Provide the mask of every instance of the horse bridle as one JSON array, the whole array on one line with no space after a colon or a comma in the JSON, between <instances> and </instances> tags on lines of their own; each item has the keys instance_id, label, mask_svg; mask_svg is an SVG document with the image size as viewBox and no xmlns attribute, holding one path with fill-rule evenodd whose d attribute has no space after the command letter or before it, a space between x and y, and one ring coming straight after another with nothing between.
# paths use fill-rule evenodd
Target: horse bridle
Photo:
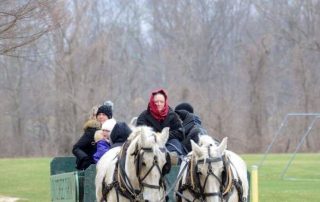
<instances>
[{"instance_id":1,"label":"horse bridle","mask_svg":"<svg viewBox=\"0 0 320 202\"><path fill-rule=\"evenodd\" d=\"M139 183L139 189L134 189L125 171L124 165L125 155L119 158L119 179L117 180L119 184L120 192L121 190L122 195L128 198L133 201L144 201L142 193L143 193L144 187L147 187L153 189L160 189L161 187L165 188L165 184L164 181L162 171L160 168L157 155L154 156L152 166L151 166L143 177L141 177L141 170L144 163L143 161L143 157L144 153L149 152L153 152L153 149L144 147L138 148L137 144L136 147L135 151L131 154L129 155L134 156L134 160L136 169L136 175L138 179ZM159 185L154 185L148 184L144 182L145 178L147 177L154 167L156 167L160 174L160 176ZM160 152L165 152L167 156L168 155L166 149L164 148L160 148ZM131 144L128 142L124 144ZM166 160L168 160L167 157Z\"/></svg>"},{"instance_id":2,"label":"horse bridle","mask_svg":"<svg viewBox=\"0 0 320 202\"><path fill-rule=\"evenodd\" d=\"M196 183L199 185L197 185L199 192L200 198L204 200L204 199L208 197L217 196L221 198L222 199L223 184L221 179L213 172L212 165L210 164L222 161L222 158L220 157L215 158L209 157L210 158L202 159L197 161L195 169L196 169L196 175L195 177L197 178ZM220 191L218 192L213 192L205 193L204 191L207 184L207 181L208 179L211 175L219 182L220 186ZM203 186L201 184L199 172L197 170L198 170L198 166L199 164L203 164L206 163L208 164L208 169Z\"/></svg>"},{"instance_id":3,"label":"horse bridle","mask_svg":"<svg viewBox=\"0 0 320 202\"><path fill-rule=\"evenodd\" d=\"M141 177L141 174L142 166L144 166L143 157L145 152L146 153L152 153L154 149L150 148L143 147L139 149L138 149L132 154L130 154L134 156L135 160L134 160L136 168L136 175L138 178L139 183L141 192L142 192L144 187L147 187L153 189L159 189L162 187L164 187L164 181L163 177L162 170L159 165L158 159L158 155L154 155L152 166L151 166L143 177ZM157 168L157 169L160 174L160 176L159 185L152 185L144 182L145 178L147 177L154 167ZM166 153L166 152L165 148L160 148L160 151Z\"/></svg>"},{"instance_id":4,"label":"horse bridle","mask_svg":"<svg viewBox=\"0 0 320 202\"><path fill-rule=\"evenodd\" d=\"M222 180L213 172L212 163L216 163L222 161L224 162L223 157L224 159L224 156L215 158L210 156L210 147L211 145L208 146L208 151L209 157L204 159L201 159L196 161L196 165L192 165L194 161L190 161L190 176L191 184L186 184L184 188L183 186L180 191L187 189L194 195L195 199L199 199L201 201L206 201L207 196L208 197L213 197L218 196L221 200L221 202L223 198L223 194L224 186ZM205 193L204 191L208 181L208 177L212 176L219 182L220 186L220 191L218 192L213 192ZM201 185L199 167L198 169L199 164L207 164L208 166L207 174L204 181L203 185ZM179 192L179 196L184 198L184 199L189 202L193 202L192 201L186 198L180 193Z\"/></svg>"}]
</instances>

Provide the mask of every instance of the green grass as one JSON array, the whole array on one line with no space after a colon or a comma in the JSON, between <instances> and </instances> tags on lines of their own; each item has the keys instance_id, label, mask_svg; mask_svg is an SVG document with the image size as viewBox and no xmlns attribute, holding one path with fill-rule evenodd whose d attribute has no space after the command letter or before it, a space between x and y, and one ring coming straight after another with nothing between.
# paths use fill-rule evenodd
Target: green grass
<instances>
[{"instance_id":1,"label":"green grass","mask_svg":"<svg viewBox=\"0 0 320 202\"><path fill-rule=\"evenodd\" d=\"M0 159L0 195L15 197L26 199L19 201L41 202L46 202L51 200L50 195L50 172L49 170L51 158L25 158L23 159Z\"/></svg>"},{"instance_id":2,"label":"green grass","mask_svg":"<svg viewBox=\"0 0 320 202\"><path fill-rule=\"evenodd\" d=\"M259 167L258 185L259 193L259 201L266 202L302 202L300 201L316 202L320 202L320 195L319 191L320 183L320 154L298 154L292 162L282 180L281 175L291 157L291 154L272 154L267 157L262 166ZM259 163L263 155L243 155L243 157L247 163L249 171L251 169L251 165Z\"/></svg>"},{"instance_id":3,"label":"green grass","mask_svg":"<svg viewBox=\"0 0 320 202\"><path fill-rule=\"evenodd\" d=\"M290 159L291 155L287 154L271 154L265 161L262 167L259 168L259 202L301 202L301 201L316 202L320 201L320 195L319 191L320 183L320 154L298 154L285 175L285 179L281 179L280 175ZM0 195L2 195L22 198L32 202L43 202L50 201L50 189L49 168L51 158L26 158L24 159L0 159ZM263 155L242 155L248 165L250 171L252 164L258 164L262 156Z\"/></svg>"}]
</instances>

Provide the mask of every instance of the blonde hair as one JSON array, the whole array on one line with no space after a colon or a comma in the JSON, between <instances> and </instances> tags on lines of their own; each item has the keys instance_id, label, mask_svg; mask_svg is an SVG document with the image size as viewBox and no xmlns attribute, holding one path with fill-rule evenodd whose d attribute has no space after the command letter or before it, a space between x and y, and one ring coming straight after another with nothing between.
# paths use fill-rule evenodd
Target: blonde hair
<instances>
[{"instance_id":1,"label":"blonde hair","mask_svg":"<svg viewBox=\"0 0 320 202\"><path fill-rule=\"evenodd\" d=\"M99 106L97 105L96 105L92 107L89 113L89 119L93 119L96 120L96 114L98 110Z\"/></svg>"},{"instance_id":2,"label":"blonde hair","mask_svg":"<svg viewBox=\"0 0 320 202\"><path fill-rule=\"evenodd\" d=\"M103 139L103 137L102 130L97 130L95 133L94 138L95 142L99 142L98 141Z\"/></svg>"}]
</instances>

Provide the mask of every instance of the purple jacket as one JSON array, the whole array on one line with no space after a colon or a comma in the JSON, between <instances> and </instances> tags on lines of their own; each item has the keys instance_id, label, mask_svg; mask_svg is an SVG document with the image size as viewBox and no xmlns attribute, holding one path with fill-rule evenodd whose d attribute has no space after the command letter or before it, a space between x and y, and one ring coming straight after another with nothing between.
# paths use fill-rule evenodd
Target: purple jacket
<instances>
[{"instance_id":1,"label":"purple jacket","mask_svg":"<svg viewBox=\"0 0 320 202\"><path fill-rule=\"evenodd\" d=\"M94 154L93 157L96 164L98 161L105 153L106 152L110 149L110 143L105 140L99 140L96 145L97 145L97 150Z\"/></svg>"}]
</instances>

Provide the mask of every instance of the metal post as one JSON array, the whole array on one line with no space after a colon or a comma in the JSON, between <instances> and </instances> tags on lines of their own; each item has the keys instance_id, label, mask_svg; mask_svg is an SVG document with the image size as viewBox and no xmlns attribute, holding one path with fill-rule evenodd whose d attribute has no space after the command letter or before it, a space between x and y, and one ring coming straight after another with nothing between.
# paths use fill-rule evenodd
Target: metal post
<instances>
[{"instance_id":1,"label":"metal post","mask_svg":"<svg viewBox=\"0 0 320 202\"><path fill-rule=\"evenodd\" d=\"M288 113L285 117L281 123L281 124L276 133L273 137L272 141L268 146L268 147L265 152L264 155L258 165L260 166L258 167L262 166L265 160L273 145L275 141L280 134L280 133L285 125L288 121L288 118L291 116L316 116L316 118L320 116L320 113Z\"/></svg>"},{"instance_id":2,"label":"metal post","mask_svg":"<svg viewBox=\"0 0 320 202\"><path fill-rule=\"evenodd\" d=\"M260 168L263 164L268 154L276 139L279 135L282 130L282 129L285 125L287 123L289 114L287 114L284 119L281 123L281 124L276 133L273 137L272 141L271 142L268 146L264 154L264 155L261 160L259 164L259 166Z\"/></svg>"},{"instance_id":3,"label":"metal post","mask_svg":"<svg viewBox=\"0 0 320 202\"><path fill-rule=\"evenodd\" d=\"M284 175L285 175L288 169L295 157L298 151L304 142L307 136L310 134L311 130L316 122L320 117L320 116L316 116L312 122L309 126L307 131L304 134L296 148L291 158L287 164L285 168L282 172L280 176L281 176L281 179L284 179Z\"/></svg>"},{"instance_id":4,"label":"metal post","mask_svg":"<svg viewBox=\"0 0 320 202\"><path fill-rule=\"evenodd\" d=\"M252 195L251 199L252 197L252 202L258 202L258 197L259 199L258 194L258 166L256 165L252 165L251 176L251 189Z\"/></svg>"}]
</instances>

